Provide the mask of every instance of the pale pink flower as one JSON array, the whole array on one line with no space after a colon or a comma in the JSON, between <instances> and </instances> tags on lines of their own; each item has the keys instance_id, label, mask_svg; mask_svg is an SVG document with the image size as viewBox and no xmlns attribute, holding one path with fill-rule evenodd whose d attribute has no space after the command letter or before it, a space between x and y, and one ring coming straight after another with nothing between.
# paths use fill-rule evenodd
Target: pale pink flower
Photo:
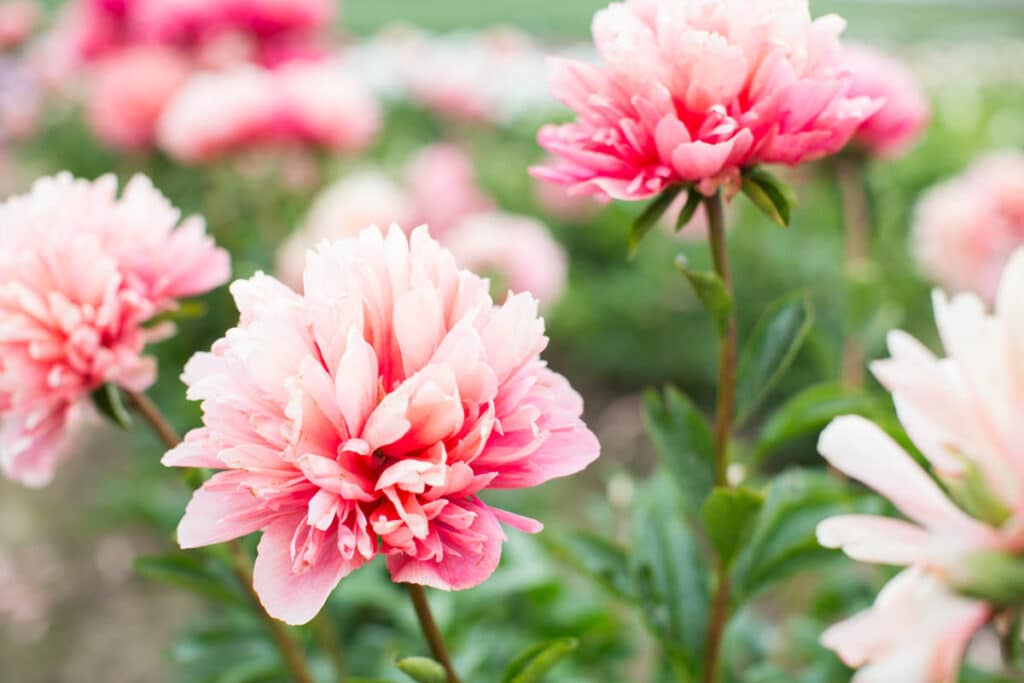
<instances>
[{"instance_id":1,"label":"pale pink flower","mask_svg":"<svg viewBox=\"0 0 1024 683\"><path fill-rule=\"evenodd\" d=\"M39 5L32 0L6 0L0 3L0 49L9 50L17 47L26 41L35 29L40 13Z\"/></svg>"},{"instance_id":2,"label":"pale pink flower","mask_svg":"<svg viewBox=\"0 0 1024 683\"><path fill-rule=\"evenodd\" d=\"M116 178L107 175L91 183L63 174L38 180L29 193L0 203L0 393L0 464L6 477L37 487L48 483L61 459L68 454L70 422L85 406L91 392L109 381L131 390L144 390L155 380L155 360L141 355L145 345L169 333L168 327L147 328L142 325L158 314L174 308L179 298L201 294L228 280L230 258L205 235L203 220L193 217L179 223L180 215L143 175L131 179L118 199Z\"/></svg>"},{"instance_id":3,"label":"pale pink flower","mask_svg":"<svg viewBox=\"0 0 1024 683\"><path fill-rule=\"evenodd\" d=\"M405 168L405 180L415 213L413 224L427 224L435 237L443 239L446 232L462 219L472 214L493 209L493 202L478 186L472 161L457 145L440 143L426 147L411 159Z\"/></svg>"},{"instance_id":4,"label":"pale pink flower","mask_svg":"<svg viewBox=\"0 0 1024 683\"><path fill-rule=\"evenodd\" d=\"M558 301L567 285L568 261L565 251L553 238L545 225L529 217L495 211L470 215L445 234L444 243L461 267L496 277L503 291L532 293L544 306Z\"/></svg>"},{"instance_id":5,"label":"pale pink flower","mask_svg":"<svg viewBox=\"0 0 1024 683\"><path fill-rule=\"evenodd\" d=\"M849 97L851 75L843 63L839 36L845 25L840 17L831 15L811 21L807 0L722 0L715 2L680 2L676 0L628 0L599 11L593 20L593 38L604 65L598 66L572 60L553 59L552 92L578 115L575 123L542 127L537 139L542 147L563 159L560 164L533 168L536 176L570 187L573 192L631 200L647 198L676 183L695 183L708 195L723 183L735 188L742 168L764 163L797 164L837 152L881 103L867 97Z\"/></svg>"},{"instance_id":6,"label":"pale pink flower","mask_svg":"<svg viewBox=\"0 0 1024 683\"><path fill-rule=\"evenodd\" d=\"M884 100L885 104L877 112L862 123L853 139L855 145L873 154L884 157L892 157L901 155L914 145L926 128L930 118L930 105L927 98L915 76L905 64L876 49L862 45L848 45L845 50L845 60L855 76L850 92L850 96L862 96Z\"/></svg>"},{"instance_id":7,"label":"pale pink flower","mask_svg":"<svg viewBox=\"0 0 1024 683\"><path fill-rule=\"evenodd\" d=\"M358 170L331 184L317 196L299 227L280 248L277 257L277 276L287 285L301 292L307 252L322 242L355 236L369 225L384 225L410 223L414 214L412 203L404 189L380 171L367 168Z\"/></svg>"},{"instance_id":8,"label":"pale pink flower","mask_svg":"<svg viewBox=\"0 0 1024 683\"><path fill-rule=\"evenodd\" d=\"M540 531L540 522L492 508L477 497L484 489L529 487L579 471L598 456L598 442L581 421L582 399L538 357L547 343L535 300L523 293L495 307L483 279L457 268L453 259L422 227L407 236L396 225L384 234L372 227L354 238L323 244L308 257L302 296L268 276L258 275L231 287L242 316L238 327L188 363L184 376L191 399L203 401L204 424L164 457L165 465L221 469L195 493L177 532L183 548L214 544L262 530L253 584L269 614L291 623L305 623L316 614L340 579L380 553L386 555L392 580L450 589L467 589L485 580L497 566L504 534L501 522L529 532Z\"/></svg>"},{"instance_id":9,"label":"pale pink flower","mask_svg":"<svg viewBox=\"0 0 1024 683\"><path fill-rule=\"evenodd\" d=\"M534 178L533 183L533 191L534 197L540 208L544 213L559 220L574 223L586 223L600 212L602 205L607 203L607 199L600 197L571 194L566 187Z\"/></svg>"},{"instance_id":10,"label":"pale pink flower","mask_svg":"<svg viewBox=\"0 0 1024 683\"><path fill-rule=\"evenodd\" d=\"M831 627L822 636L823 645L835 651L847 666L861 669L852 679L852 683L956 683L965 649L974 634L990 618L990 610L984 603L957 596L939 581L921 570L909 569L894 577L881 591L873 607L844 622Z\"/></svg>"},{"instance_id":11,"label":"pale pink flower","mask_svg":"<svg viewBox=\"0 0 1024 683\"><path fill-rule=\"evenodd\" d=\"M251 65L242 65L220 72L201 73L193 76L170 102L158 124L158 139L162 147L178 160L190 163L206 162L247 149L288 145L317 146L340 152L358 152L370 143L379 125L379 107L366 90L350 78L339 61L331 58L311 61L301 60L287 63L276 69L267 69Z\"/></svg>"},{"instance_id":12,"label":"pale pink flower","mask_svg":"<svg viewBox=\"0 0 1024 683\"><path fill-rule=\"evenodd\" d=\"M86 106L87 121L97 137L109 146L130 150L147 148L154 140L156 125L168 102L191 74L188 62L177 51L157 46L139 46L117 51L98 61L91 68Z\"/></svg>"},{"instance_id":13,"label":"pale pink flower","mask_svg":"<svg viewBox=\"0 0 1024 683\"><path fill-rule=\"evenodd\" d=\"M875 424L854 415L836 419L822 434L818 449L835 468L871 487L892 502L910 521L867 515L847 515L826 519L817 529L821 544L843 549L852 559L911 567L944 587L925 590L934 597L900 598L898 611L883 610L882 597L874 615L855 617L853 624L833 630L825 642L842 654L858 647L859 656L843 655L851 663L893 668L888 678L864 676L863 680L909 683L942 683L955 681L955 668L948 659L958 659L967 639L991 611L987 604L952 598L950 584L962 580L963 561L973 553L990 550L1019 554L1024 548L1024 436L1020 424L1024 402L1024 250L1018 251L1004 273L995 314L988 314L979 298L965 293L949 301L939 292L934 297L936 320L948 358L939 359L906 333L892 332L889 338L890 357L871 366L878 380L892 392L899 420L936 475L953 494L970 486L974 500L985 499L984 513L968 514L900 447ZM883 642L884 635L870 647L860 643L866 624L892 620L886 632L906 634L899 642ZM928 648L945 664L923 669L924 653L899 655L899 648ZM923 632L916 624L930 624Z\"/></svg>"},{"instance_id":14,"label":"pale pink flower","mask_svg":"<svg viewBox=\"0 0 1024 683\"><path fill-rule=\"evenodd\" d=\"M989 154L976 161L961 175L937 185L926 192L915 209L912 234L913 253L922 273L950 290L976 292L989 302L994 299L1002 271L1014 249L1024 244L1024 153L1007 150Z\"/></svg>"}]
</instances>

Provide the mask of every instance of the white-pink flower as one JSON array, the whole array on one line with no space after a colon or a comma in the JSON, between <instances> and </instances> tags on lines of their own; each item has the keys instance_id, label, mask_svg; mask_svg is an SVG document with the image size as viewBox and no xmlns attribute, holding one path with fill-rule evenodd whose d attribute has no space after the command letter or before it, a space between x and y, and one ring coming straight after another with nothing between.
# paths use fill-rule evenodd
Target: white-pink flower
<instances>
[{"instance_id":1,"label":"white-pink flower","mask_svg":"<svg viewBox=\"0 0 1024 683\"><path fill-rule=\"evenodd\" d=\"M192 431L181 445L165 456L165 465L221 469L196 492L177 531L183 548L214 544L262 530L254 574L254 586L269 614L291 623L305 623L317 613L341 578L379 554L386 555L392 580L451 589L469 588L485 580L497 566L504 537L501 522L531 533L541 530L538 522L487 506L479 497L486 489L528 487L579 471L598 456L599 444L580 419L583 402L564 378L548 369L538 356L547 343L535 300L524 293L494 306L483 279L457 268L453 258L420 227L409 238L396 225L385 233L371 227L356 237L324 244L308 256L301 295L263 274L231 286L241 313L239 325L189 362L184 375L191 399L203 401L203 427Z\"/></svg>"},{"instance_id":2,"label":"white-pink flower","mask_svg":"<svg viewBox=\"0 0 1024 683\"><path fill-rule=\"evenodd\" d=\"M472 161L464 151L454 144L438 143L426 147L420 151L407 163L404 173L406 186L415 211L413 223L429 225L433 235L440 239L461 220L475 213L492 210L495 204L479 187Z\"/></svg>"},{"instance_id":3,"label":"white-pink flower","mask_svg":"<svg viewBox=\"0 0 1024 683\"><path fill-rule=\"evenodd\" d=\"M861 123L883 103L872 98L850 96L851 74L843 62L839 36L845 25L840 17L831 15L812 21L806 0L731 0L684 2L677 0L632 0L612 4L595 15L592 32L602 64L594 65L574 60L552 60L552 92L578 116L571 124L543 126L538 135L539 144L561 162L531 169L536 176L569 187L573 192L629 200L645 199L676 183L695 183L708 195L719 186L736 187L741 169L759 164L798 164L834 153L844 147Z\"/></svg>"},{"instance_id":4,"label":"white-pink flower","mask_svg":"<svg viewBox=\"0 0 1024 683\"><path fill-rule=\"evenodd\" d=\"M189 218L179 224L180 215L143 175L131 179L118 199L116 178L107 175L91 183L63 174L38 180L29 193L0 203L0 464L6 477L37 487L48 483L61 459L68 454L70 425L93 391L108 381L132 390L145 390L156 378L155 360L142 355L145 345L169 333L167 327L147 328L143 325L157 314L174 308L178 299L201 294L225 282L230 274L228 253L215 247L200 218Z\"/></svg>"},{"instance_id":5,"label":"white-pink flower","mask_svg":"<svg viewBox=\"0 0 1024 683\"><path fill-rule=\"evenodd\" d=\"M1004 150L987 155L974 162L963 174L927 190L915 209L912 232L913 253L923 274L950 290L975 292L989 302L994 300L1003 269L1014 250L1024 244L1024 154L1014 150Z\"/></svg>"},{"instance_id":6,"label":"white-pink flower","mask_svg":"<svg viewBox=\"0 0 1024 683\"><path fill-rule=\"evenodd\" d=\"M344 152L360 151L370 143L379 125L379 107L366 90L349 77L341 63L336 59L294 60L272 70L247 64L219 72L199 73L189 80L168 105L158 124L158 142L169 154L186 163L201 163L244 150L284 145L306 145Z\"/></svg>"},{"instance_id":7,"label":"white-pink flower","mask_svg":"<svg viewBox=\"0 0 1024 683\"><path fill-rule=\"evenodd\" d=\"M899 420L945 490L879 427L861 417L839 417L822 434L818 450L835 468L871 487L891 501L909 521L866 515L848 515L827 519L818 527L818 539L827 547L841 548L852 558L868 562L907 566L928 579L907 579L908 595L892 602L902 607L890 610L881 596L875 613L855 618L852 625L836 627L824 641L855 666L867 663L890 672L888 678L864 674L861 680L909 683L954 683L956 668L950 661L992 610L986 603L953 598L951 584L962 580L964 559L981 551L1021 552L1024 548L1024 435L1020 418L1024 413L1024 251L1017 251L1004 274L995 313L987 313L984 305L975 295L963 294L949 300L939 292L934 297L936 320L948 358L938 358L906 333L892 332L889 338L890 358L871 365L876 377L892 393ZM864 644L865 622L889 621L890 638L871 638ZM932 653L933 668L921 667L925 651ZM971 498L956 495L970 489ZM919 591L934 596L925 600ZM904 647L919 653L912 657Z\"/></svg>"},{"instance_id":8,"label":"white-pink flower","mask_svg":"<svg viewBox=\"0 0 1024 683\"><path fill-rule=\"evenodd\" d=\"M847 45L845 49L845 61L855 76L850 92L851 96L863 96L881 100L886 103L874 114L861 124L852 140L856 145L872 154L884 157L893 157L904 153L915 144L930 120L930 105L927 98L915 76L905 64L879 50L863 45Z\"/></svg>"}]
</instances>

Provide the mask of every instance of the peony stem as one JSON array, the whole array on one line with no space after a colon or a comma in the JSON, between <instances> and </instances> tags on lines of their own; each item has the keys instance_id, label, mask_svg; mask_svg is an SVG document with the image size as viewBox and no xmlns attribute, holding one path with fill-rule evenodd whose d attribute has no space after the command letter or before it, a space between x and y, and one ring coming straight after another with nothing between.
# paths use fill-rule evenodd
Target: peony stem
<instances>
[{"instance_id":1,"label":"peony stem","mask_svg":"<svg viewBox=\"0 0 1024 683\"><path fill-rule=\"evenodd\" d=\"M459 679L450 660L443 637L433 617L423 586L416 584L405 584L411 599L423 633L434 657L444 668L447 675L448 683L459 683Z\"/></svg>"},{"instance_id":2,"label":"peony stem","mask_svg":"<svg viewBox=\"0 0 1024 683\"><path fill-rule=\"evenodd\" d=\"M236 540L228 542L232 563L232 570L252 600L257 612L261 615L278 649L294 683L313 683L313 678L301 650L284 625L266 613L254 589L248 554L240 542ZM137 411L145 420L168 449L174 448L181 442L181 438L153 401L144 393L124 390L126 395Z\"/></svg>"},{"instance_id":3,"label":"peony stem","mask_svg":"<svg viewBox=\"0 0 1024 683\"><path fill-rule=\"evenodd\" d=\"M844 227L844 272L847 283L853 282L864 269L870 257L870 242L871 238L870 213L864 182L865 165L862 158L841 155L836 160L836 174L842 203ZM863 388L865 376L866 352L856 329L850 329L851 316L847 315L848 323L844 336L841 359L841 378L843 386L853 390ZM848 283L847 290L853 290Z\"/></svg>"},{"instance_id":4,"label":"peony stem","mask_svg":"<svg viewBox=\"0 0 1024 683\"><path fill-rule=\"evenodd\" d=\"M345 683L347 679L344 652L337 630L330 614L326 608L312 621L314 635L322 650L327 653L335 670L337 683Z\"/></svg>"},{"instance_id":5,"label":"peony stem","mask_svg":"<svg viewBox=\"0 0 1024 683\"><path fill-rule=\"evenodd\" d=\"M736 383L737 331L736 314L734 306L730 311L725 332L719 338L719 368L718 391L714 430L714 473L716 486L725 487L729 485L727 476L730 442L733 425ZM724 630L728 621L729 585L728 565L720 561L716 569L716 587L707 632L703 673L703 683L714 683L718 680L719 656ZM710 247L715 271L724 284L730 298L733 292L726 240L723 200L720 192L705 200L709 229Z\"/></svg>"}]
</instances>

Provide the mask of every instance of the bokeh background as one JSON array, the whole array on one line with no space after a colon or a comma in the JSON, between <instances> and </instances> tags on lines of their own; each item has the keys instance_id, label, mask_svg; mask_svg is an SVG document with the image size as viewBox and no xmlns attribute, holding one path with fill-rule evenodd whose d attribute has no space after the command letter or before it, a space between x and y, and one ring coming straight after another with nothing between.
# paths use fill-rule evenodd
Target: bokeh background
<instances>
[{"instance_id":1,"label":"bokeh background","mask_svg":"<svg viewBox=\"0 0 1024 683\"><path fill-rule=\"evenodd\" d=\"M503 497L509 506L545 520L549 531L535 539L513 532L496 578L464 594L433 596L466 681L496 680L499 664L539 638L581 636L581 652L555 669L550 680L568 682L656 681L666 672L656 643L643 627L634 605L617 598L568 559L565 545L577 530L593 530L622 544L651 542L630 518L638 490L655 469L656 458L643 426L643 393L648 387L674 383L704 407L711 404L714 375L712 326L672 261L681 251L697 266L709 262L704 244L655 230L633 259L625 258L628 227L639 205L587 206L579 218L560 217L544 206L526 169L543 158L533 139L540 123L567 116L553 100L536 100L531 87L509 81L508 89L530 92L529 104L500 122L467 122L446 117L404 97L387 101L385 123L373 146L356 158L320 154L300 160L301 180L290 182L297 158L280 152L186 168L158 152L125 154L103 147L84 124L81 104L44 102L31 133L3 144L0 184L5 195L25 189L34 177L65 169L79 175L148 173L179 208L204 214L217 241L233 252L235 277L275 267L275 250L295 229L319 189L368 160L395 174L420 147L441 140L457 143L471 156L480 185L502 209L542 220L569 255L569 287L547 311L550 364L570 377L587 399L586 417L603 443L603 457L582 476ZM283 680L258 623L229 605L202 599L220 590L203 567L163 565L135 571L141 557L167 552L188 491L158 463L162 450L150 436L102 427L82 437L81 452L46 490L30 491L0 480L0 680L18 683L246 682ZM806 290L814 301L815 323L808 344L749 429L751 436L781 402L800 388L837 379L844 324L858 315L869 356L882 356L885 331L898 326L934 342L928 289L910 257L907 238L915 201L925 188L961 170L984 150L1024 147L1024 4L1013 0L811 1L814 15L836 11L848 18L848 37L883 47L906 61L925 86L933 106L932 123L923 141L902 160L871 163L866 180L875 227L874 264L858 286L869 305L850 297L843 274L841 204L833 164L814 164L788 176L801 200L790 228L779 230L739 197L731 206L731 240L742 336L750 330L766 305L789 291ZM815 643L822 626L868 602L885 575L836 562L776 585L729 632L737 681L845 681L849 673ZM531 35L537 51L588 51L588 26L598 1L346 0L338 13L337 35L351 50L370 49L399 26L426 32L438 42L510 26ZM391 676L391 658L422 651L411 609L377 563L344 580L330 601L331 615L345 643L350 670L364 676ZM177 376L190 351L205 347L235 321L233 305L224 289L205 298L206 314L181 323L181 335L157 348L162 376L152 395L182 431L197 423L197 407L186 402ZM765 448L741 441L737 457L758 475L795 466L821 467L811 434ZM12 79L0 73L4 99L23 97ZM50 2L43 28L60 6ZM984 661L984 641L972 656Z\"/></svg>"}]
</instances>

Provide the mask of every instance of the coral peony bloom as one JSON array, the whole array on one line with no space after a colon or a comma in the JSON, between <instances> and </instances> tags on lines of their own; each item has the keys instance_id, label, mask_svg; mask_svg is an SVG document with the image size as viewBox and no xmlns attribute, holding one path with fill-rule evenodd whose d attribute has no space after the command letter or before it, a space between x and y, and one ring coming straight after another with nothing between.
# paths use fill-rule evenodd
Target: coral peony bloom
<instances>
[{"instance_id":1,"label":"coral peony bloom","mask_svg":"<svg viewBox=\"0 0 1024 683\"><path fill-rule=\"evenodd\" d=\"M241 31L260 39L274 38L283 34L308 33L323 29L330 23L334 3L329 0L162 0L155 2L135 0L132 12L132 24L136 33L144 39L180 45L194 44L212 38L225 31Z\"/></svg>"},{"instance_id":2,"label":"coral peony bloom","mask_svg":"<svg viewBox=\"0 0 1024 683\"><path fill-rule=\"evenodd\" d=\"M955 291L973 291L990 303L994 299L1002 271L1011 253L1024 243L1024 154L1008 150L991 154L973 163L966 172L929 190L916 206L912 235L913 253L921 270L926 276Z\"/></svg>"},{"instance_id":3,"label":"coral peony bloom","mask_svg":"<svg viewBox=\"0 0 1024 683\"><path fill-rule=\"evenodd\" d=\"M147 328L142 325L159 313L175 308L177 299L201 294L225 282L229 275L229 255L213 245L200 218L190 218L179 224L180 215L143 175L132 178L118 199L116 178L107 175L91 183L65 174L38 180L28 194L9 199L0 206L0 384L0 463L6 476L35 487L49 482L59 461L67 454L69 427L92 391L108 381L136 391L146 389L155 379L155 360L141 356L145 344L167 333L166 327Z\"/></svg>"},{"instance_id":4,"label":"coral peony bloom","mask_svg":"<svg viewBox=\"0 0 1024 683\"><path fill-rule=\"evenodd\" d=\"M874 606L851 619L831 627L822 636L822 645L835 651L847 666L861 669L853 678L852 683L955 683L958 679L961 660L972 635L989 619L990 611L985 604L952 594L941 582L921 571L909 568L891 580L880 593Z\"/></svg>"},{"instance_id":5,"label":"coral peony bloom","mask_svg":"<svg viewBox=\"0 0 1024 683\"><path fill-rule=\"evenodd\" d=\"M413 157L405 169L406 185L416 212L414 223L428 225L435 237L441 238L461 220L472 214L493 209L493 202L478 186L472 161L458 146L451 144L435 144L425 148Z\"/></svg>"},{"instance_id":6,"label":"coral peony bloom","mask_svg":"<svg viewBox=\"0 0 1024 683\"><path fill-rule=\"evenodd\" d=\"M26 41L32 33L37 23L40 13L39 5L32 0L8 0L0 4L0 50L10 50L17 47Z\"/></svg>"},{"instance_id":7,"label":"coral peony bloom","mask_svg":"<svg viewBox=\"0 0 1024 683\"><path fill-rule=\"evenodd\" d=\"M948 582L958 577L968 555L987 550L1017 553L1024 549L1024 458L1020 448L1020 418L1024 408L1024 250L1018 250L1004 274L995 315L988 315L978 297L964 293L949 301L939 292L934 297L937 324L949 358L938 359L909 335L894 331L888 340L892 357L871 366L878 380L892 392L897 413L905 429L954 500L892 439L864 418L850 416L838 418L822 434L818 449L834 467L871 487L890 500L911 522L869 515L848 515L826 519L817 529L821 544L842 549L852 558L863 561L908 566L941 587L910 590L913 595L893 601L901 606L890 611L881 595L875 610L831 631L825 642L852 664L885 668L894 674L884 679L909 683L955 682L956 667L947 658L958 659L968 638L992 610L986 604L952 598ZM898 643L877 642L869 647L860 642L873 625L892 620L886 632L906 634ZM934 649L933 668L923 668L924 652L910 653L926 646ZM923 624L929 637L921 640Z\"/></svg>"},{"instance_id":8,"label":"coral peony bloom","mask_svg":"<svg viewBox=\"0 0 1024 683\"><path fill-rule=\"evenodd\" d=\"M531 169L538 177L570 187L573 192L630 200L647 198L676 183L696 183L706 195L721 185L736 186L742 168L764 163L797 164L837 152L881 103L871 98L850 96L851 75L843 63L839 37L844 21L833 14L812 22L806 0L723 0L716 2L665 0L630 0L610 5L595 16L592 36L604 65L596 66L573 60L553 60L552 92L578 115L575 123L543 126L537 138L542 147L561 158L563 163Z\"/></svg>"},{"instance_id":9,"label":"coral peony bloom","mask_svg":"<svg viewBox=\"0 0 1024 683\"><path fill-rule=\"evenodd\" d=\"M88 98L86 104L86 114L89 125L100 140L109 146L130 150L146 148L153 142L157 123L167 103L190 75L189 63L175 51L166 48L150 46L138 46L124 49L100 60L93 66Z\"/></svg>"},{"instance_id":10,"label":"coral peony bloom","mask_svg":"<svg viewBox=\"0 0 1024 683\"><path fill-rule=\"evenodd\" d=\"M598 456L599 444L580 419L582 401L564 378L548 369L539 356L546 342L535 299L520 294L495 307L488 294L486 281L457 267L452 257L420 227L409 238L395 225L385 234L373 227L352 238L321 245L307 260L303 296L262 274L231 287L242 316L238 327L188 363L184 375L191 399L203 401L203 425L163 459L166 465L219 469L194 495L177 530L183 548L209 545L262 530L254 573L255 588L269 614L290 623L303 623L314 617L340 579L380 553L385 555L393 581L453 589L471 588L486 579L497 566L504 537L501 522L530 533L542 529L539 522L490 507L477 495L486 489L528 487L581 470Z\"/></svg>"},{"instance_id":11,"label":"coral peony bloom","mask_svg":"<svg viewBox=\"0 0 1024 683\"><path fill-rule=\"evenodd\" d=\"M317 196L299 228L282 246L277 256L277 275L287 285L301 292L307 252L325 240L333 240L355 236L367 226L409 222L414 214L412 203L402 188L381 172L363 168L331 184Z\"/></svg>"},{"instance_id":12,"label":"coral peony bloom","mask_svg":"<svg viewBox=\"0 0 1024 683\"><path fill-rule=\"evenodd\" d=\"M349 152L361 150L370 143L379 125L379 106L363 88L349 78L336 59L290 62L273 71L245 64L223 72L199 74L190 79L169 104L158 125L158 140L167 152L181 161L192 163L207 162L248 148L297 144L325 147L332 150Z\"/></svg>"},{"instance_id":13,"label":"coral peony bloom","mask_svg":"<svg viewBox=\"0 0 1024 683\"><path fill-rule=\"evenodd\" d=\"M854 144L874 155L885 157L899 156L914 145L927 126L930 118L930 106L927 98L913 74L906 65L878 50L863 45L848 45L845 50L845 60L855 76L849 95L875 98L886 101L882 108L863 122L853 138Z\"/></svg>"},{"instance_id":14,"label":"coral peony bloom","mask_svg":"<svg viewBox=\"0 0 1024 683\"><path fill-rule=\"evenodd\" d=\"M532 218L494 211L472 215L460 222L445 235L444 244L451 251L460 266L474 271L487 273L497 277L504 290L532 293L544 306L559 300L566 286L568 263L566 252L552 237L547 227Z\"/></svg>"}]
</instances>

